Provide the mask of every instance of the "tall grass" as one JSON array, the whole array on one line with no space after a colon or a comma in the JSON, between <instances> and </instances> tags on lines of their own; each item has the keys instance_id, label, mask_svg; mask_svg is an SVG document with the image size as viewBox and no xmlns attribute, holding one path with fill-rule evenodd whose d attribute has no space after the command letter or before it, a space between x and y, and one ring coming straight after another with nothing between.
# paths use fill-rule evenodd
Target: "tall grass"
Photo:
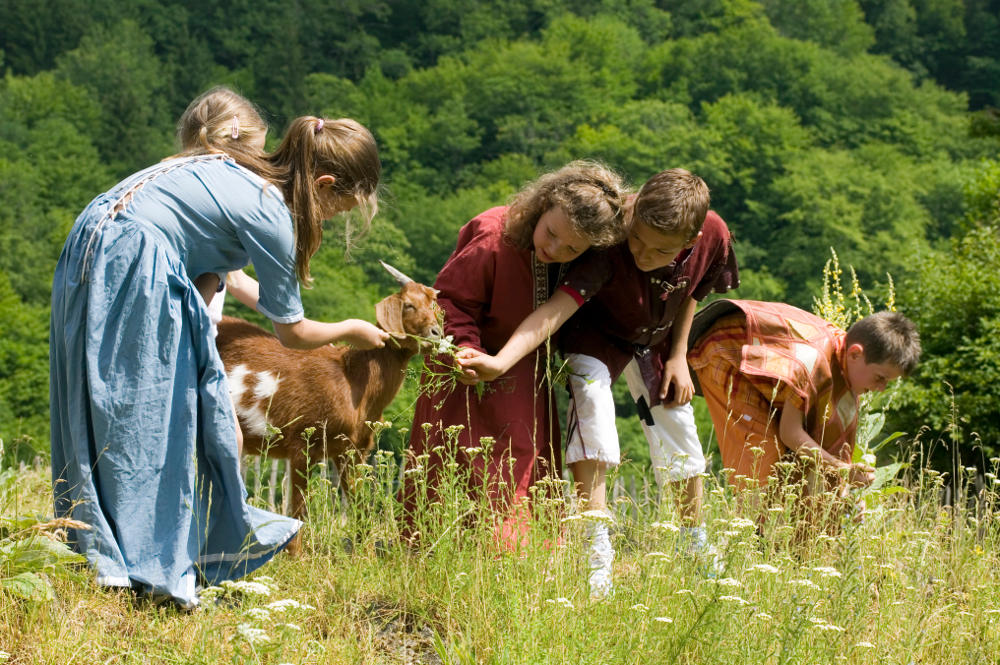
<instances>
[{"instance_id":1,"label":"tall grass","mask_svg":"<svg viewBox=\"0 0 1000 665\"><path fill-rule=\"evenodd\" d=\"M707 575L704 562L687 558L677 548L678 528L671 499L619 497L614 595L600 602L588 599L583 518L565 513L558 498L542 500L529 542L519 553L500 552L494 544L491 517L478 499L456 490L466 483L458 464L444 480L457 491L441 493L448 498L422 507L420 544L409 546L399 540L400 510L391 489L400 472L394 455L382 453L362 472L349 507L331 499L330 489L318 474L310 486L310 518L300 559L282 555L252 579L204 591L202 609L189 613L145 603L126 592L98 589L83 575L72 577L46 573L55 591L51 600L31 600L0 594L0 649L15 663L727 663L992 663L1000 660L1000 586L998 560L996 461L977 501L941 508L942 475L926 470L910 470L904 491L876 497L862 521L845 520L836 534L795 539L794 486L761 534L737 510L733 495L711 476L706 504L709 530L725 568L716 576ZM10 489L2 518L13 504L26 513L49 512L48 469L26 469Z\"/></svg>"}]
</instances>

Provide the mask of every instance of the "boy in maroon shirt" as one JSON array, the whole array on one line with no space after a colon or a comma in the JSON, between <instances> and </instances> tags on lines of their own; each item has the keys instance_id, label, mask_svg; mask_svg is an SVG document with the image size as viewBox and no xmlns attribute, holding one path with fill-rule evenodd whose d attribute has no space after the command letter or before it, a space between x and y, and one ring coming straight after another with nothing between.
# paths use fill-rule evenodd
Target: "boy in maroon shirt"
<instances>
[{"instance_id":1,"label":"boy in maroon shirt","mask_svg":"<svg viewBox=\"0 0 1000 665\"><path fill-rule=\"evenodd\" d=\"M567 454L580 497L590 510L606 511L606 469L620 461L611 385L624 372L643 421L658 484L682 484L685 536L695 548L704 545L705 536L700 517L704 460L690 403L694 388L686 360L688 334L697 302L713 291L724 292L738 285L738 273L729 232L723 220L709 209L709 191L702 179L682 169L670 169L650 178L626 206L626 221L629 225L627 242L576 263L550 300L527 317L496 356L467 354L461 363L484 380L494 380L574 316L561 336L561 347L570 366L571 400ZM614 553L604 523L593 528L590 583L592 595L603 596L610 592Z\"/></svg>"}]
</instances>

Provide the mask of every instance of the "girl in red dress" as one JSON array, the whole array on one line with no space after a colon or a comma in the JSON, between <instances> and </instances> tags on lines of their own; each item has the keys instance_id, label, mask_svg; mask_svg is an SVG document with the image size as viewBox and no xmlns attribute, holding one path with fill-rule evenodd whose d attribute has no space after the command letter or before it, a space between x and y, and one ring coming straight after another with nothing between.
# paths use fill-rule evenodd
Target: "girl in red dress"
<instances>
[{"instance_id":1,"label":"girl in red dress","mask_svg":"<svg viewBox=\"0 0 1000 665\"><path fill-rule=\"evenodd\" d=\"M621 210L626 189L619 176L601 164L577 161L541 177L524 187L508 206L491 208L461 227L456 248L440 272L434 286L440 291L438 301L445 313L445 332L458 348L495 355L521 321L548 298L558 283L559 269L589 249L611 247L624 237ZM522 543L528 524L527 501L530 488L543 478L559 479L562 467L559 428L551 386L546 378L548 355L544 347L524 358L484 392L476 392L474 371L459 380L461 384L435 391L425 375L411 430L409 463L400 492L404 505L404 536L411 539L418 535L421 507L436 500L441 474L452 459L468 472L467 491L471 497L484 490L492 510L500 545L512 549Z\"/></svg>"}]
</instances>

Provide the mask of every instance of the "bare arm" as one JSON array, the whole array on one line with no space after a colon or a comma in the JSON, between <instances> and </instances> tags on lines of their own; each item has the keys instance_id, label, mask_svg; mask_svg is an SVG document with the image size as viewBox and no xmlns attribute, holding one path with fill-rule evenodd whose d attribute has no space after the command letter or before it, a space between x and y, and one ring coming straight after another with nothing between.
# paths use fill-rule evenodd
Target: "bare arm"
<instances>
[{"instance_id":1,"label":"bare arm","mask_svg":"<svg viewBox=\"0 0 1000 665\"><path fill-rule=\"evenodd\" d=\"M468 356L459 354L459 361L464 368L474 370L482 381L490 381L506 373L520 360L535 349L558 330L579 307L576 300L566 292L559 290L545 303L526 317L514 332L504 346L495 356L483 355Z\"/></svg>"},{"instance_id":2,"label":"bare arm","mask_svg":"<svg viewBox=\"0 0 1000 665\"><path fill-rule=\"evenodd\" d=\"M226 280L228 291L240 302L252 310L256 310L259 297L259 285L257 281L241 270L237 270L228 273Z\"/></svg>"},{"instance_id":3,"label":"bare arm","mask_svg":"<svg viewBox=\"0 0 1000 665\"><path fill-rule=\"evenodd\" d=\"M874 469L864 464L852 464L835 457L821 447L804 429L804 413L799 409L786 403L782 410L779 425L779 437L785 446L803 456L816 458L819 462L835 470L848 469L848 481L853 485L860 486L870 485L874 480Z\"/></svg>"},{"instance_id":4,"label":"bare arm","mask_svg":"<svg viewBox=\"0 0 1000 665\"><path fill-rule=\"evenodd\" d=\"M664 364L663 378L660 389L660 400L665 399L671 383L675 385L674 399L670 405L681 405L689 403L694 395L694 386L686 360L689 335L696 307L696 301L689 296L682 304L672 326L670 353Z\"/></svg>"},{"instance_id":5,"label":"bare arm","mask_svg":"<svg viewBox=\"0 0 1000 665\"><path fill-rule=\"evenodd\" d=\"M322 322L303 319L291 324L272 322L275 332L280 342L286 347L298 349L309 349L336 342L344 342L360 349L383 348L390 335L365 320L349 319L337 322Z\"/></svg>"}]
</instances>

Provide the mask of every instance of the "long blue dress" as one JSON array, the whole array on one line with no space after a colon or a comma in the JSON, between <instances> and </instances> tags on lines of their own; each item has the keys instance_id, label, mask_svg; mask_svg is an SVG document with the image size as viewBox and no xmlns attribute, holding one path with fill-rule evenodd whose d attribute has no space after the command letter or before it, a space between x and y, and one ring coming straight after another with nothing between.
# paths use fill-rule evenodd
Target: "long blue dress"
<instances>
[{"instance_id":1,"label":"long blue dress","mask_svg":"<svg viewBox=\"0 0 1000 665\"><path fill-rule=\"evenodd\" d=\"M51 444L56 516L71 516L92 526L70 534L74 547L88 558L100 584L135 588L189 607L197 603L196 585L240 577L263 565L297 533L301 522L247 505L237 457L234 417L223 367L214 343L209 314L191 279L207 272L224 273L253 263L261 284L260 311L273 320L286 323L303 318L294 265L295 230L279 190L226 157L213 155L169 160L137 173L92 201L75 222L59 260L53 286L50 340Z\"/></svg>"}]
</instances>

